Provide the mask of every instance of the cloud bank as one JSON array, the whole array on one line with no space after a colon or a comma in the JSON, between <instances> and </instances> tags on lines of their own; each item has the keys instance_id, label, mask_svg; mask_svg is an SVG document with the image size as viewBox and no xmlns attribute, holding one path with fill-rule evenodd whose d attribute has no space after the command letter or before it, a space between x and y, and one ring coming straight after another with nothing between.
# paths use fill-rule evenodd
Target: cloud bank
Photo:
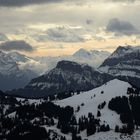
<instances>
[{"instance_id":1,"label":"cloud bank","mask_svg":"<svg viewBox=\"0 0 140 140\"><path fill-rule=\"evenodd\" d=\"M13 7L23 6L36 4L47 3L54 3L67 2L76 3L83 4L88 2L91 0L76 0L78 1L72 0L0 0L0 6ZM120 0L95 0L92 2L128 2L132 3L138 1L140 0L122 0L124 1Z\"/></svg>"},{"instance_id":2,"label":"cloud bank","mask_svg":"<svg viewBox=\"0 0 140 140\"><path fill-rule=\"evenodd\" d=\"M64 1L62 0L0 0L0 6L12 7L23 6L35 4L48 3L54 3Z\"/></svg>"},{"instance_id":3,"label":"cloud bank","mask_svg":"<svg viewBox=\"0 0 140 140\"><path fill-rule=\"evenodd\" d=\"M10 51L15 50L19 51L32 52L34 50L33 47L24 41L20 40L21 41L8 41L4 43L1 43L0 45L0 49L6 51Z\"/></svg>"},{"instance_id":4,"label":"cloud bank","mask_svg":"<svg viewBox=\"0 0 140 140\"><path fill-rule=\"evenodd\" d=\"M70 42L83 42L84 40L77 32L76 30L72 29L68 29L61 27L63 28L60 27L58 28L48 29L47 32L48 38L51 40L55 41Z\"/></svg>"},{"instance_id":5,"label":"cloud bank","mask_svg":"<svg viewBox=\"0 0 140 140\"><path fill-rule=\"evenodd\" d=\"M111 19L108 24L106 30L110 32L113 32L117 35L129 35L127 36L131 35L135 35L140 33L140 31L134 27L134 25L129 22L117 19L118 18L113 18L115 19Z\"/></svg>"}]
</instances>

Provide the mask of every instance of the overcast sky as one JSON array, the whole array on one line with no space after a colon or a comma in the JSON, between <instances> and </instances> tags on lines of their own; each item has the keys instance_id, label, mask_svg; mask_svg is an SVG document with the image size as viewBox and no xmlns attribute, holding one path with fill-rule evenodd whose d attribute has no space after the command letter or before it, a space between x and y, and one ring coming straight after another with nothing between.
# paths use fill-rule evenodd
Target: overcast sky
<instances>
[{"instance_id":1,"label":"overcast sky","mask_svg":"<svg viewBox=\"0 0 140 140\"><path fill-rule=\"evenodd\" d=\"M0 0L0 42L4 43L8 41L8 46L10 41L23 40L28 43L33 47L32 51L28 52L26 48L25 53L32 55L48 55L52 56L59 55L71 54L80 48L91 49L96 49L109 51L113 51L117 46L126 44L133 45L140 45L140 11L139 13L140 5L140 0ZM24 52L24 48L17 50ZM11 48L6 51L13 50ZM13 47L14 50L17 47Z\"/></svg>"}]
</instances>

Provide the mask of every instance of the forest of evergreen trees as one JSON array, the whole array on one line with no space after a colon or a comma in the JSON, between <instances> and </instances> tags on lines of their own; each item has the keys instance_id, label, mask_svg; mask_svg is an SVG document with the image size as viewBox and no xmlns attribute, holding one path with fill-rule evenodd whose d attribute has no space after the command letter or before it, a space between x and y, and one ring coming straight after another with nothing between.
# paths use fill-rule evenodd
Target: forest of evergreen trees
<instances>
[{"instance_id":1,"label":"forest of evergreen trees","mask_svg":"<svg viewBox=\"0 0 140 140\"><path fill-rule=\"evenodd\" d=\"M127 96L113 98L109 103L108 105L109 109L110 109L117 112L119 115L120 113L120 119L122 122L122 123L127 124L122 126L124 127L120 128L117 126L115 127L115 131L118 132L127 133L132 134L134 132L135 126L137 129L139 125L140 127L140 108L139 110L140 104L140 98L139 93L140 95L140 90L138 89L128 88L127 95L128 93L128 97L125 97Z\"/></svg>"},{"instance_id":2,"label":"forest of evergreen trees","mask_svg":"<svg viewBox=\"0 0 140 140\"><path fill-rule=\"evenodd\" d=\"M2 99L1 105L0 112L1 110L0 119L0 139L8 139L6 140L15 139L37 139L37 140L46 138L49 140L57 139L57 133L53 136L51 135L51 131L46 131L46 129L42 126L56 126L56 128L60 129L62 133L67 134L71 134L72 136L72 140L81 140L81 136L78 135L85 129L88 137L98 131L108 131L110 130L109 125L101 125L100 127L100 119L95 118L93 114L89 113L88 117L83 116L77 120L74 114L74 110L73 108L69 106L63 107L58 106L53 103L46 100L42 101L41 103L37 104L34 103L30 104L26 98L24 102L22 102L22 103L18 101L14 97L1 95L1 101ZM15 116L12 118L7 115L11 112L15 112ZM4 111L4 105L9 106L9 109L6 111ZM60 139L64 140L67 138L62 136L61 135ZM100 112L98 109L97 115L98 117L100 116ZM81 110L79 106L77 111ZM84 107L84 104L80 105Z\"/></svg>"},{"instance_id":3,"label":"forest of evergreen trees","mask_svg":"<svg viewBox=\"0 0 140 140\"><path fill-rule=\"evenodd\" d=\"M107 124L100 124L100 117L102 116L101 111L107 103L105 101L99 104L97 110L97 115L95 116L89 112L88 116L81 116L79 119L75 117L75 112L80 111L81 107L85 105L82 103L79 107L78 105L76 110L70 106L62 107L51 102L45 99L38 103L37 104L33 103L29 103L28 99L25 99L22 103L15 98L11 96L6 96L0 93L0 139L13 140L11 139L30 140L32 139L37 140L41 140L45 139L50 140L54 140L59 138L61 140L66 140L66 136L60 136L52 130L45 130L45 126L49 127L53 126L64 134L68 134L72 136L72 140L82 140L80 133L85 130L87 136L93 135L97 132L105 132L110 130L110 126ZM116 112L120 115L120 119L124 125L120 128L119 126L114 127L116 133L117 132L132 134L136 128L140 127L140 98L139 93L140 93L138 89L129 88L126 94L127 96L113 98L108 104L108 108ZM13 112L14 117L8 116Z\"/></svg>"}]
</instances>

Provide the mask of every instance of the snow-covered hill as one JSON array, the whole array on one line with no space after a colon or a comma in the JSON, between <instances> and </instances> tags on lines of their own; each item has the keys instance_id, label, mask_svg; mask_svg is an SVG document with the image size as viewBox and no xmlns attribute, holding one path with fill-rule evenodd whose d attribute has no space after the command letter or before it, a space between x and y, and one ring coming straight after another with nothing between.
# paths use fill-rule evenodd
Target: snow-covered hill
<instances>
[{"instance_id":1,"label":"snow-covered hill","mask_svg":"<svg viewBox=\"0 0 140 140\"><path fill-rule=\"evenodd\" d=\"M86 129L81 131L77 134L77 136L81 136L82 140L133 140L139 140L140 138L140 133L139 129L135 130L133 134L132 135L124 134L119 132L115 132L115 126L124 126L124 125L120 120L120 115L113 111L108 108L108 104L111 100L113 98L120 96L120 97L124 96L129 97L128 93L127 95L128 88L132 88L132 87L129 83L116 79L115 79L106 83L101 86L89 91L85 92L81 92L81 93L77 95L75 94L71 97L61 100L54 100L53 103L60 106L61 108L65 108L69 106L73 107L74 109L74 114L72 114L76 117L77 121L83 116L87 117L88 118L89 113L93 113L94 117L100 120L100 125L105 124L109 124L110 128L111 128L110 131L104 132L98 132L98 130L93 134L89 136L87 135L87 131ZM54 119L54 123L53 125L43 124L39 125L44 128L46 128L44 129L51 132L50 138L52 136L56 136L58 140L61 140L61 136L65 137L68 140L72 140L72 134L70 133L63 133L59 127L58 126L58 118L55 118L55 120L52 116L52 119ZM39 100L28 99L16 98L17 101L21 103L19 104L26 107L28 107L27 109L30 113L30 109L28 110L29 107L34 107L43 104L48 101L41 99L43 100L37 99ZM31 119L31 122L34 122L34 120L41 122L41 120L46 119L48 118L46 116L41 119L42 118L37 118ZM8 114L8 118L9 117L14 119L16 114L15 109L12 113ZM104 102L105 102L105 106L101 109L99 109L99 105L100 105ZM97 116L97 111L100 110L101 116ZM33 115L31 111L31 117Z\"/></svg>"},{"instance_id":2,"label":"snow-covered hill","mask_svg":"<svg viewBox=\"0 0 140 140\"><path fill-rule=\"evenodd\" d=\"M119 46L110 57L107 58L99 68L100 71L110 74L116 77L120 78L124 80L132 83L137 86L139 86L140 80L140 47L124 46Z\"/></svg>"},{"instance_id":3,"label":"snow-covered hill","mask_svg":"<svg viewBox=\"0 0 140 140\"><path fill-rule=\"evenodd\" d=\"M76 111L77 109L77 107L80 106L80 110L77 112L75 114L77 118L82 117L80 116L84 115L87 117L89 112L92 112L97 118L97 115L98 105L103 103L105 100L106 104L105 106L101 111L101 115L100 119L102 123L110 124L109 125L113 130L117 124L121 126L122 124L120 120L119 115L115 112L108 109L108 104L111 99L118 96L127 96L127 88L132 86L128 83L123 81L117 80L119 79L116 79L112 80L99 87L89 91L81 93L82 94L77 95L61 100L54 102L57 104L61 106L66 106L68 105L74 107Z\"/></svg>"},{"instance_id":4,"label":"snow-covered hill","mask_svg":"<svg viewBox=\"0 0 140 140\"><path fill-rule=\"evenodd\" d=\"M120 133L116 133L112 131L107 132L103 132L97 133L96 134L89 137L88 136L88 140L139 140L140 138L140 132L138 129L136 132L135 131L133 135L125 135ZM86 138L84 136L81 137Z\"/></svg>"}]
</instances>

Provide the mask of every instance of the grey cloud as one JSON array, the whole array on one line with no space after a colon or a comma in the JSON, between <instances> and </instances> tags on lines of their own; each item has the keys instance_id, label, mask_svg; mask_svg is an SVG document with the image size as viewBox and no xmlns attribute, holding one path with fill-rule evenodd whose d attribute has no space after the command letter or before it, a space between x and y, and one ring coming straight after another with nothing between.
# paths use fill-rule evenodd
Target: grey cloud
<instances>
[{"instance_id":1,"label":"grey cloud","mask_svg":"<svg viewBox=\"0 0 140 140\"><path fill-rule=\"evenodd\" d=\"M89 2L92 0L76 0L78 1L72 0L0 0L0 6L12 7L23 6L35 4L47 3L51 3L66 2L70 2L74 3L78 4L77 3L81 4L86 3L89 1ZM138 0L122 0L124 1L120 0L93 0L96 2L111 2L109 1L116 2L131 2L140 1Z\"/></svg>"},{"instance_id":2,"label":"grey cloud","mask_svg":"<svg viewBox=\"0 0 140 140\"><path fill-rule=\"evenodd\" d=\"M79 29L74 29L62 27L57 27L59 28L52 28L47 30L47 35L49 40L64 42L82 42L86 40L81 36Z\"/></svg>"},{"instance_id":3,"label":"grey cloud","mask_svg":"<svg viewBox=\"0 0 140 140\"><path fill-rule=\"evenodd\" d=\"M87 19L86 21L86 25L87 24L89 25L93 23L93 20L89 19Z\"/></svg>"},{"instance_id":4,"label":"grey cloud","mask_svg":"<svg viewBox=\"0 0 140 140\"><path fill-rule=\"evenodd\" d=\"M113 19L111 19L108 24L106 30L110 32L113 32L117 35L127 35L130 36L128 35L139 34L140 32L140 31L133 26L134 25L129 22L120 20L116 18Z\"/></svg>"},{"instance_id":5,"label":"grey cloud","mask_svg":"<svg viewBox=\"0 0 140 140\"><path fill-rule=\"evenodd\" d=\"M20 40L21 41L8 41L0 44L0 49L5 51L9 51L16 50L21 51L32 52L34 50L33 47L24 41Z\"/></svg>"},{"instance_id":6,"label":"grey cloud","mask_svg":"<svg viewBox=\"0 0 140 140\"><path fill-rule=\"evenodd\" d=\"M138 1L140 0L123 0L123 2L133 2ZM117 2L122 2L122 0L112 0L110 1ZM108 0L106 0L106 1L107 1Z\"/></svg>"},{"instance_id":7,"label":"grey cloud","mask_svg":"<svg viewBox=\"0 0 140 140\"><path fill-rule=\"evenodd\" d=\"M32 38L37 41L40 42L44 42L48 41L48 37L47 34L35 34L31 35L31 37Z\"/></svg>"},{"instance_id":8,"label":"grey cloud","mask_svg":"<svg viewBox=\"0 0 140 140\"><path fill-rule=\"evenodd\" d=\"M0 0L0 6L13 7L11 6L15 7L20 6L24 6L34 4L48 3L59 2L64 1L62 0Z\"/></svg>"}]
</instances>

